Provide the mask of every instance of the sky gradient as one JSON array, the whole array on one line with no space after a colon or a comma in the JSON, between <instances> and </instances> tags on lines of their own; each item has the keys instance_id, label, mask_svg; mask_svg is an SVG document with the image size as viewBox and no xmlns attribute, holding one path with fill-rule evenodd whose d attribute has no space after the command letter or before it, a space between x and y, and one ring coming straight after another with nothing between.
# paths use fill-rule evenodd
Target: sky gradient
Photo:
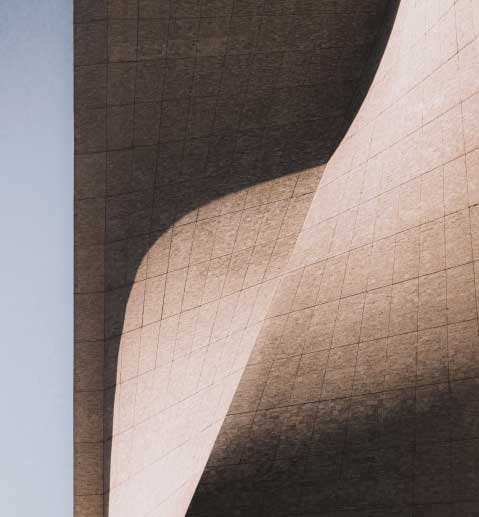
<instances>
[{"instance_id":1,"label":"sky gradient","mask_svg":"<svg viewBox=\"0 0 479 517\"><path fill-rule=\"evenodd\" d=\"M2 410L0 429L0 514L5 516L66 517L72 514L72 375L73 347L72 343L73 225L73 200L72 13L71 0L6 0L0 3L0 231L0 274L1 278L0 311L1 335L0 406Z\"/></svg>"}]
</instances>

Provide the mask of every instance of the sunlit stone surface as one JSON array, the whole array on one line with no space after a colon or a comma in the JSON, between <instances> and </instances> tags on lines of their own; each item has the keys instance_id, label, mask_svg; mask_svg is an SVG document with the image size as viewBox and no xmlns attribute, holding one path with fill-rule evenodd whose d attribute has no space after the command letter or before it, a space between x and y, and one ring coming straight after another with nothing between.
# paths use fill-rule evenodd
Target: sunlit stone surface
<instances>
[{"instance_id":1,"label":"sunlit stone surface","mask_svg":"<svg viewBox=\"0 0 479 517\"><path fill-rule=\"evenodd\" d=\"M77 517L116 517L335 516L467 517L479 515L479 350L475 278L479 249L479 4L474 0L401 0L397 16L392 2L376 0L223 0L110 0L75 0L76 236L75 492ZM368 93L344 139L339 143L364 93ZM371 85L377 58L382 61Z\"/></svg>"}]
</instances>

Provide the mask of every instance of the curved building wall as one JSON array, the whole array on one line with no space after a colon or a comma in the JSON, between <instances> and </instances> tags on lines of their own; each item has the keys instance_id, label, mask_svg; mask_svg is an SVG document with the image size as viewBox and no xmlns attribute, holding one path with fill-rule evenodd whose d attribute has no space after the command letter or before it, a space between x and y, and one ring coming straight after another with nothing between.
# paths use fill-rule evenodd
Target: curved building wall
<instances>
[{"instance_id":1,"label":"curved building wall","mask_svg":"<svg viewBox=\"0 0 479 517\"><path fill-rule=\"evenodd\" d=\"M326 167L305 221L269 311L216 442L188 515L193 517L233 515L266 516L473 516L479 513L479 428L478 399L479 349L476 293L479 250L479 3L472 1L403 0L376 78L350 130Z\"/></svg>"},{"instance_id":2,"label":"curved building wall","mask_svg":"<svg viewBox=\"0 0 479 517\"><path fill-rule=\"evenodd\" d=\"M326 161L338 143L387 4L381 1L281 2L171 2L75 0L75 37L76 259L75 472L76 514L82 516L184 516L208 458L209 462L189 511L190 515L314 515L377 510L377 515L434 515L449 511L473 516L477 467L475 404L477 317L474 277L474 195L477 137L477 8L473 2L403 0L381 66L365 102L318 185Z\"/></svg>"}]
</instances>

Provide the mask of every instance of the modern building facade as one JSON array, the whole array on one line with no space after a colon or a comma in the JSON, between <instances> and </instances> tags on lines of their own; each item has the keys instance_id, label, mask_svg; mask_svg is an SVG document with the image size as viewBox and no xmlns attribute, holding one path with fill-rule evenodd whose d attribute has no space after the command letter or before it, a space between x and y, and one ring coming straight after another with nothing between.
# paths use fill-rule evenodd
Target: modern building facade
<instances>
[{"instance_id":1,"label":"modern building facade","mask_svg":"<svg viewBox=\"0 0 479 517\"><path fill-rule=\"evenodd\" d=\"M378 516L473 516L479 514L479 349L476 283L479 249L479 2L466 0L75 0L75 517Z\"/></svg>"}]
</instances>

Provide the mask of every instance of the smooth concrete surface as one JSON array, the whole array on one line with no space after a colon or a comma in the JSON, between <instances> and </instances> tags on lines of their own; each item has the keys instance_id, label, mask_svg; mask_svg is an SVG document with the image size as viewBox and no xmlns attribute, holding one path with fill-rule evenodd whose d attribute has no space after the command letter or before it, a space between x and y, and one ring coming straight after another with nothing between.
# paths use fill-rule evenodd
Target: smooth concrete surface
<instances>
[{"instance_id":1,"label":"smooth concrete surface","mask_svg":"<svg viewBox=\"0 0 479 517\"><path fill-rule=\"evenodd\" d=\"M76 0L76 108L76 362L75 483L77 516L154 516L297 515L471 516L478 512L479 434L477 400L478 347L475 275L479 229L477 222L479 121L479 5L471 0L402 0L378 72L353 123L322 174L365 83L361 79L385 21L387 1L309 1L120 1Z\"/></svg>"}]
</instances>

